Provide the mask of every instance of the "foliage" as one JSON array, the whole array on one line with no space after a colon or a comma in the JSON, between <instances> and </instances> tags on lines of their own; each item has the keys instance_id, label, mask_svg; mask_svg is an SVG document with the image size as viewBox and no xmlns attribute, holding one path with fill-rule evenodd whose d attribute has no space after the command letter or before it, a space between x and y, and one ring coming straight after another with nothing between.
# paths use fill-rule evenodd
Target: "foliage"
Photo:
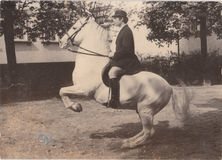
<instances>
[{"instance_id":1,"label":"foliage","mask_svg":"<svg viewBox=\"0 0 222 160\"><path fill-rule=\"evenodd\" d=\"M217 38L222 38L222 18L221 14L222 8L222 3L218 2L180 2L161 1L157 2L143 2L146 4L146 8L141 12L142 21L139 23L146 25L151 32L148 34L147 39L155 42L160 45L162 43L166 43L170 44L174 41L177 41L182 38L188 38L193 35L199 37L199 33L194 32L190 30L191 24L199 25L201 16L205 16L208 21L207 29L208 35L214 33L219 37Z\"/></svg>"},{"instance_id":2,"label":"foliage","mask_svg":"<svg viewBox=\"0 0 222 160\"><path fill-rule=\"evenodd\" d=\"M54 38L55 34L58 34L58 36L62 36L71 26L77 19L77 15L81 15L82 13L79 9L80 2L75 2L68 6L64 5L64 2L60 1L39 1L41 2L34 1L28 2L24 1L20 1L18 2L17 3L17 8L16 12L17 12L15 19L15 27L16 25L15 33L21 36L25 34L27 34L30 39L34 41L37 37L44 40L51 40Z\"/></svg>"},{"instance_id":3,"label":"foliage","mask_svg":"<svg viewBox=\"0 0 222 160\"><path fill-rule=\"evenodd\" d=\"M157 56L153 57L149 56L151 57L146 57L142 62L142 66L143 70L151 71L160 75L166 78L167 79L169 79L169 74L171 69L171 65L172 61L171 58L169 58L162 56Z\"/></svg>"},{"instance_id":4,"label":"foliage","mask_svg":"<svg viewBox=\"0 0 222 160\"><path fill-rule=\"evenodd\" d=\"M75 5L69 5L69 8L66 8L66 6L64 6L64 3L58 2L45 1L41 1L39 5L40 5L36 12L36 19L33 20L33 29L36 30L40 39L47 40L53 39L56 33L60 37L66 32L77 19L77 15L81 13L77 11L79 11L78 8L78 3L73 4Z\"/></svg>"},{"instance_id":5,"label":"foliage","mask_svg":"<svg viewBox=\"0 0 222 160\"><path fill-rule=\"evenodd\" d=\"M99 16L107 16L107 15L111 8L111 6L103 3L90 2L86 4L81 1L29 1L21 0L16 2L16 9L14 15L14 32L16 37L22 38L26 33L30 40L34 41L39 38L45 41L54 40L56 34L60 37L65 34L68 29L78 20L80 16L86 16L90 13L96 18Z\"/></svg>"},{"instance_id":6,"label":"foliage","mask_svg":"<svg viewBox=\"0 0 222 160\"><path fill-rule=\"evenodd\" d=\"M222 67L222 56L219 55L217 51L214 51L210 53L206 60L206 62L204 66L205 68L201 67L204 62L202 57L200 51L195 51L188 54L183 53L182 55L178 57L179 56L175 53L171 53L171 57L162 57L158 56L154 57L148 57L143 61L142 66L143 64L143 69L149 71L156 73L162 76L166 79L172 84L177 84L179 79L183 80L186 84L191 84L193 85L198 84L202 84L202 77L205 76L207 81L208 80L212 82L213 84L220 83L222 79L221 80L221 75L220 70ZM203 70L205 70L205 75L203 75Z\"/></svg>"}]
</instances>

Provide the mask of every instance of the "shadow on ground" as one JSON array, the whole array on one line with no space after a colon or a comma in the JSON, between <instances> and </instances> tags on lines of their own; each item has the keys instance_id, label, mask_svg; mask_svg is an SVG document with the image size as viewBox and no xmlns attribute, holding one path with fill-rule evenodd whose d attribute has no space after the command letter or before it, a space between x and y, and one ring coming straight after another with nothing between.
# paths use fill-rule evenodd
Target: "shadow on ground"
<instances>
[{"instance_id":1,"label":"shadow on ground","mask_svg":"<svg viewBox=\"0 0 222 160\"><path fill-rule=\"evenodd\" d=\"M109 149L117 153L128 152L127 154L122 156L121 158L138 158L145 159L149 158L156 159L190 159L188 158L197 159L221 159L221 150L222 146L221 142L222 130L221 132L222 124L222 100L218 99L214 99L205 104L202 105L197 108L202 108L209 107L216 108L219 110L211 111L192 116L183 128L169 128L169 121L162 121L158 123L155 127L156 129L156 133L148 143L148 144L132 149L128 150L120 148L120 141L114 143L110 142ZM137 133L141 130L141 123L129 123L121 125L115 127L119 128L113 131L115 132L97 132L90 135L90 139L109 139L116 138L123 139L131 137Z\"/></svg>"},{"instance_id":2,"label":"shadow on ground","mask_svg":"<svg viewBox=\"0 0 222 160\"><path fill-rule=\"evenodd\" d=\"M19 87L15 86L16 87L11 87L10 89L6 89L1 91L0 102L0 104L5 104L15 102L31 101L36 100L44 100L49 99L55 97L59 98L59 88L47 89L40 89L42 88L35 90L30 90L24 87L20 86Z\"/></svg>"}]
</instances>

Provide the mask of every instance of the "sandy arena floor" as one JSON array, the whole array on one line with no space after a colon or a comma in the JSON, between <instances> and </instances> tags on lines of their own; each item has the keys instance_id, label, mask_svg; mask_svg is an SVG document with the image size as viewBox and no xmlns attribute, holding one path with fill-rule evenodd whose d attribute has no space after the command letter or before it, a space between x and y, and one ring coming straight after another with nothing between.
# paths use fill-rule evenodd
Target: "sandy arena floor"
<instances>
[{"instance_id":1,"label":"sandy arena floor","mask_svg":"<svg viewBox=\"0 0 222 160\"><path fill-rule=\"evenodd\" d=\"M56 98L45 100L21 102L5 104L0 107L0 130L1 134L0 141L0 158L92 158L137 159L141 158L146 159L216 159L220 160L222 151L222 86L209 86L207 87L189 87L193 92L193 98L191 106L191 116L185 126L175 128L177 122L174 116L170 103L156 116L155 121L156 132L154 136L147 145L141 146L134 149L120 149L120 143L122 139L131 137L140 131L141 127L138 116L135 111L123 110L118 110L108 109L92 100L78 98L73 100L82 104L83 108L83 112L77 113L64 108L60 99Z\"/></svg>"}]
</instances>

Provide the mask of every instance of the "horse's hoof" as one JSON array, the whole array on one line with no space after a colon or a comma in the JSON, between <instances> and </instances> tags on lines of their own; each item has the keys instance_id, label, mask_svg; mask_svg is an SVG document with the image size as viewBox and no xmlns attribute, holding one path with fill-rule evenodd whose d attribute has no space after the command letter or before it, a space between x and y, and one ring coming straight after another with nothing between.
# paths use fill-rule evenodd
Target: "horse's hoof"
<instances>
[{"instance_id":1,"label":"horse's hoof","mask_svg":"<svg viewBox=\"0 0 222 160\"><path fill-rule=\"evenodd\" d=\"M125 149L129 148L128 143L124 142L123 142L121 146L121 149Z\"/></svg>"},{"instance_id":2,"label":"horse's hoof","mask_svg":"<svg viewBox=\"0 0 222 160\"><path fill-rule=\"evenodd\" d=\"M129 149L134 147L132 145L131 147L130 141L126 140L123 140L122 142L121 149Z\"/></svg>"},{"instance_id":3,"label":"horse's hoof","mask_svg":"<svg viewBox=\"0 0 222 160\"><path fill-rule=\"evenodd\" d=\"M122 144L125 144L130 142L129 139L124 139L123 141L122 139Z\"/></svg>"},{"instance_id":4,"label":"horse's hoof","mask_svg":"<svg viewBox=\"0 0 222 160\"><path fill-rule=\"evenodd\" d=\"M68 108L76 112L81 112L82 111L82 107L80 103L76 103L74 104Z\"/></svg>"}]
</instances>

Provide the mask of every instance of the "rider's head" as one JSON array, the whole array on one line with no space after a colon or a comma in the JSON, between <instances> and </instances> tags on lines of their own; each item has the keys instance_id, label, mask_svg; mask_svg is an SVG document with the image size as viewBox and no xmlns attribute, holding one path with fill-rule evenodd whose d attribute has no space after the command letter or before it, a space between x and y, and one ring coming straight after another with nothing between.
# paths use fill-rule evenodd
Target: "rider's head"
<instances>
[{"instance_id":1,"label":"rider's head","mask_svg":"<svg viewBox=\"0 0 222 160\"><path fill-rule=\"evenodd\" d=\"M121 24L126 24L128 22L127 13L125 11L121 10L116 10L114 15L112 16L113 18L114 25L119 26L123 25Z\"/></svg>"}]
</instances>

